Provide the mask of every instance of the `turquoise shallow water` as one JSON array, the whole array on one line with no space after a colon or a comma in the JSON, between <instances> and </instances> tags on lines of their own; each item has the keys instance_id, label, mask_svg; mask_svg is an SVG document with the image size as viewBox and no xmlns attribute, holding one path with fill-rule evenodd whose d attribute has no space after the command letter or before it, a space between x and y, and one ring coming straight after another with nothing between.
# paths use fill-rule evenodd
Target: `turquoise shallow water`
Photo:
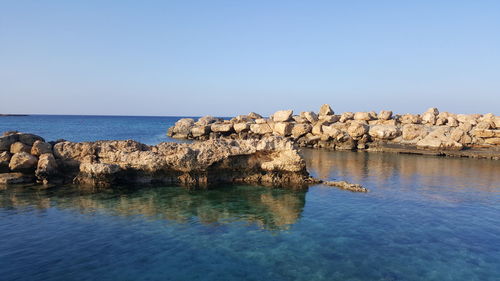
<instances>
[{"instance_id":1,"label":"turquoise shallow water","mask_svg":"<svg viewBox=\"0 0 500 281\"><path fill-rule=\"evenodd\" d=\"M9 187L0 191L0 280L499 280L500 270L500 161L371 153L335 152L305 149L304 154L311 173L325 179L343 179L363 184L372 191L366 194L353 193L319 185L302 191L248 186L221 186L215 189L192 191L177 187L162 186L150 187L139 186L98 191L84 190L67 185L44 190L24 187ZM84 128L72 137L76 140L90 129ZM146 133L130 132L131 136L142 136L148 140ZM150 124L144 124L148 128L166 129ZM49 125L39 121L37 125L41 129ZM57 135L58 129L47 129Z\"/></svg>"}]
</instances>

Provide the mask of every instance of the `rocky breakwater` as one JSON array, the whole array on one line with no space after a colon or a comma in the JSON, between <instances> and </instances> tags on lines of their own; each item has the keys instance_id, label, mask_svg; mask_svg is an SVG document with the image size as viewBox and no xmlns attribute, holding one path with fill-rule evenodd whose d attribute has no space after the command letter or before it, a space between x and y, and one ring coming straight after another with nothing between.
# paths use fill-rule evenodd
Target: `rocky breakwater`
<instances>
[{"instance_id":1,"label":"rocky breakwater","mask_svg":"<svg viewBox=\"0 0 500 281\"><path fill-rule=\"evenodd\" d=\"M328 104L324 104L317 113L310 111L294 114L292 110L280 110L267 119L256 113L238 116L228 120L206 116L201 118L196 121L189 118L179 120L173 127L169 128L167 135L176 138L202 140L221 138L244 139L258 139L270 136L279 136L287 138L302 147L326 148L337 150L385 151L391 152L459 156L500 159L500 117L492 114L457 114L446 112L441 112L436 108L431 108L422 114L395 114L391 111L383 110L379 112L345 112L337 115Z\"/></svg>"},{"instance_id":2,"label":"rocky breakwater","mask_svg":"<svg viewBox=\"0 0 500 281\"><path fill-rule=\"evenodd\" d=\"M198 187L203 187L219 183L242 183L294 187L306 186L312 181L306 169L305 163L292 142L285 138L271 137L244 140L216 139L189 144L169 143L161 143L155 146L149 146L132 140L120 141L103 141L78 143L66 141L47 142L37 135L14 132L7 132L0 139L0 183L5 184L38 182L46 184L53 183L72 183L106 187L115 184L146 183L160 183L177 184Z\"/></svg>"}]
</instances>

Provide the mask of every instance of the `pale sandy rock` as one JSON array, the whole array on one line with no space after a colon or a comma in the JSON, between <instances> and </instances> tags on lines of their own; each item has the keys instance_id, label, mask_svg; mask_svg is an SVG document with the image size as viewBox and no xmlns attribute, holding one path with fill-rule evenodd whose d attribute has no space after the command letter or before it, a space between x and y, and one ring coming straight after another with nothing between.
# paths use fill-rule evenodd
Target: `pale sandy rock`
<instances>
[{"instance_id":1,"label":"pale sandy rock","mask_svg":"<svg viewBox=\"0 0 500 281\"><path fill-rule=\"evenodd\" d=\"M59 173L57 163L52 153L46 153L41 155L40 154L39 158L36 171L35 170L35 175L39 181L46 183L48 183L49 179Z\"/></svg>"},{"instance_id":2,"label":"pale sandy rock","mask_svg":"<svg viewBox=\"0 0 500 281\"><path fill-rule=\"evenodd\" d=\"M34 156L26 152L21 152L14 154L11 159L9 165L10 170L15 171L21 171L19 172L26 171L35 170L37 163L38 159Z\"/></svg>"},{"instance_id":3,"label":"pale sandy rock","mask_svg":"<svg viewBox=\"0 0 500 281\"><path fill-rule=\"evenodd\" d=\"M353 138L355 139L360 138L367 133L368 133L369 129L369 126L359 122L353 122L347 129L348 134Z\"/></svg>"},{"instance_id":4,"label":"pale sandy rock","mask_svg":"<svg viewBox=\"0 0 500 281\"><path fill-rule=\"evenodd\" d=\"M282 111L278 111L273 114L273 121L278 122L285 122L290 121L293 114L293 110L280 110Z\"/></svg>"},{"instance_id":5,"label":"pale sandy rock","mask_svg":"<svg viewBox=\"0 0 500 281\"><path fill-rule=\"evenodd\" d=\"M472 139L466 132L459 128L456 128L452 130L450 136L451 139L464 145L470 144L472 143Z\"/></svg>"},{"instance_id":6,"label":"pale sandy rock","mask_svg":"<svg viewBox=\"0 0 500 281\"><path fill-rule=\"evenodd\" d=\"M368 112L369 115L372 120L374 119L378 119L378 115L375 111L372 111Z\"/></svg>"},{"instance_id":7,"label":"pale sandy rock","mask_svg":"<svg viewBox=\"0 0 500 281\"><path fill-rule=\"evenodd\" d=\"M324 104L320 107L319 114L317 115L322 116L329 115L333 115L334 113L334 112L330 106L331 105L325 104Z\"/></svg>"},{"instance_id":8,"label":"pale sandy rock","mask_svg":"<svg viewBox=\"0 0 500 281\"><path fill-rule=\"evenodd\" d=\"M354 120L358 120L367 121L371 120L372 118L368 112L356 112L354 115Z\"/></svg>"},{"instance_id":9,"label":"pale sandy rock","mask_svg":"<svg viewBox=\"0 0 500 281\"><path fill-rule=\"evenodd\" d=\"M296 115L291 118L297 123L309 123L309 121L303 117L299 116L296 116Z\"/></svg>"},{"instance_id":10,"label":"pale sandy rock","mask_svg":"<svg viewBox=\"0 0 500 281\"><path fill-rule=\"evenodd\" d=\"M327 126L323 125L322 130L324 135L326 135L332 138L335 138L341 134L342 134L342 131L338 128L336 126L330 125Z\"/></svg>"},{"instance_id":11,"label":"pale sandy rock","mask_svg":"<svg viewBox=\"0 0 500 281\"><path fill-rule=\"evenodd\" d=\"M500 139L499 137L496 137L492 138L488 138L484 140L485 144L494 145L500 145Z\"/></svg>"},{"instance_id":12,"label":"pale sandy rock","mask_svg":"<svg viewBox=\"0 0 500 281\"><path fill-rule=\"evenodd\" d=\"M182 118L176 122L174 127L173 128L172 132L173 132L172 136L174 137L181 138L186 138L188 137L195 122L192 118Z\"/></svg>"},{"instance_id":13,"label":"pale sandy rock","mask_svg":"<svg viewBox=\"0 0 500 281\"><path fill-rule=\"evenodd\" d=\"M248 123L237 123L233 125L234 129L237 133L244 132L246 132L250 130L250 124Z\"/></svg>"},{"instance_id":14,"label":"pale sandy rock","mask_svg":"<svg viewBox=\"0 0 500 281\"><path fill-rule=\"evenodd\" d=\"M259 119L263 118L261 115L254 112L250 112L247 116L252 119Z\"/></svg>"},{"instance_id":15,"label":"pale sandy rock","mask_svg":"<svg viewBox=\"0 0 500 281\"><path fill-rule=\"evenodd\" d=\"M437 108L433 107L428 109L427 109L426 113L430 113L436 116L439 114L439 110Z\"/></svg>"},{"instance_id":16,"label":"pale sandy rock","mask_svg":"<svg viewBox=\"0 0 500 281\"><path fill-rule=\"evenodd\" d=\"M16 142L12 144L10 148L10 153L15 154L15 153L24 152L30 153L31 151L31 147L21 142Z\"/></svg>"},{"instance_id":17,"label":"pale sandy rock","mask_svg":"<svg viewBox=\"0 0 500 281\"><path fill-rule=\"evenodd\" d=\"M340 119L339 121L343 123L347 122L349 120L353 120L354 118L354 113L352 112L345 112L341 114Z\"/></svg>"},{"instance_id":18,"label":"pale sandy rock","mask_svg":"<svg viewBox=\"0 0 500 281\"><path fill-rule=\"evenodd\" d=\"M308 121L308 122L313 123L317 121L318 121L318 116L315 112L309 111L305 111L307 112L301 112L300 116Z\"/></svg>"},{"instance_id":19,"label":"pale sandy rock","mask_svg":"<svg viewBox=\"0 0 500 281\"><path fill-rule=\"evenodd\" d=\"M317 122L312 128L312 134L315 135L321 135L323 133L322 128L325 123L320 121L321 122Z\"/></svg>"},{"instance_id":20,"label":"pale sandy rock","mask_svg":"<svg viewBox=\"0 0 500 281\"><path fill-rule=\"evenodd\" d=\"M465 132L469 133L469 131L470 133L473 127L472 124L468 123L469 122L463 123L458 123L457 121L458 126L454 126L448 125L451 127L457 127L464 131Z\"/></svg>"},{"instance_id":21,"label":"pale sandy rock","mask_svg":"<svg viewBox=\"0 0 500 281\"><path fill-rule=\"evenodd\" d=\"M293 137L297 138L305 135L311 132L312 131L312 127L310 124L302 123L298 123L300 124L295 124L292 129L292 133Z\"/></svg>"},{"instance_id":22,"label":"pale sandy rock","mask_svg":"<svg viewBox=\"0 0 500 281\"><path fill-rule=\"evenodd\" d=\"M338 115L323 115L319 117L319 120L323 122L330 123L334 123L339 121L340 120L340 116Z\"/></svg>"},{"instance_id":23,"label":"pale sandy rock","mask_svg":"<svg viewBox=\"0 0 500 281\"><path fill-rule=\"evenodd\" d=\"M477 119L475 115L458 114L457 116L456 114L456 119L461 123L469 123L474 126L476 125L478 120Z\"/></svg>"},{"instance_id":24,"label":"pale sandy rock","mask_svg":"<svg viewBox=\"0 0 500 281\"><path fill-rule=\"evenodd\" d=\"M233 124L229 123L215 123L211 125L211 131L218 133L229 133L233 131Z\"/></svg>"},{"instance_id":25,"label":"pale sandy rock","mask_svg":"<svg viewBox=\"0 0 500 281\"><path fill-rule=\"evenodd\" d=\"M222 121L222 119L211 116L206 116L199 118L197 122L195 124L199 126L205 126L209 125L213 123L220 122Z\"/></svg>"},{"instance_id":26,"label":"pale sandy rock","mask_svg":"<svg viewBox=\"0 0 500 281\"><path fill-rule=\"evenodd\" d=\"M273 131L269 124L265 123L261 124L262 123L258 123L256 124L251 124L250 126L250 130L254 133L259 135L263 135L272 133ZM259 120L258 118L257 120Z\"/></svg>"},{"instance_id":27,"label":"pale sandy rock","mask_svg":"<svg viewBox=\"0 0 500 281\"><path fill-rule=\"evenodd\" d=\"M263 118L257 118L259 119L255 119L255 123L258 124L266 124L267 122L267 120Z\"/></svg>"},{"instance_id":28,"label":"pale sandy rock","mask_svg":"<svg viewBox=\"0 0 500 281\"><path fill-rule=\"evenodd\" d=\"M420 115L416 114L403 114L405 115L401 116L400 121L402 124L420 124L422 123L422 119L421 119Z\"/></svg>"},{"instance_id":29,"label":"pale sandy rock","mask_svg":"<svg viewBox=\"0 0 500 281\"><path fill-rule=\"evenodd\" d=\"M417 147L421 149L440 150L460 150L464 147L462 144L455 141L441 132L437 130L431 133L421 140L417 142Z\"/></svg>"},{"instance_id":30,"label":"pale sandy rock","mask_svg":"<svg viewBox=\"0 0 500 281\"><path fill-rule=\"evenodd\" d=\"M395 126L381 125L376 125L369 128L369 135L374 138L378 139L387 140L393 139L401 135L401 133L400 129Z\"/></svg>"},{"instance_id":31,"label":"pale sandy rock","mask_svg":"<svg viewBox=\"0 0 500 281\"><path fill-rule=\"evenodd\" d=\"M396 126L398 125L398 123L396 119L391 119L389 120L381 120L381 123L379 124L383 125Z\"/></svg>"},{"instance_id":32,"label":"pale sandy rock","mask_svg":"<svg viewBox=\"0 0 500 281\"><path fill-rule=\"evenodd\" d=\"M275 122L273 130L274 134L276 134L280 136L287 136L291 135L293 126L291 123L285 122Z\"/></svg>"},{"instance_id":33,"label":"pale sandy rock","mask_svg":"<svg viewBox=\"0 0 500 281\"><path fill-rule=\"evenodd\" d=\"M418 139L425 137L428 133L427 129L421 125L413 124L407 124L402 127L402 136L404 140L408 141Z\"/></svg>"},{"instance_id":34,"label":"pale sandy rock","mask_svg":"<svg viewBox=\"0 0 500 281\"><path fill-rule=\"evenodd\" d=\"M207 124L208 125L195 125L195 126L191 128L191 134L194 138L198 138L209 134L211 130L211 126Z\"/></svg>"},{"instance_id":35,"label":"pale sandy rock","mask_svg":"<svg viewBox=\"0 0 500 281\"><path fill-rule=\"evenodd\" d=\"M434 112L426 111L422 116L422 120L424 124L435 125L437 118L435 113Z\"/></svg>"},{"instance_id":36,"label":"pale sandy rock","mask_svg":"<svg viewBox=\"0 0 500 281\"><path fill-rule=\"evenodd\" d=\"M496 129L500 129L500 116L495 116L493 119L494 124Z\"/></svg>"},{"instance_id":37,"label":"pale sandy rock","mask_svg":"<svg viewBox=\"0 0 500 281\"><path fill-rule=\"evenodd\" d=\"M493 122L489 120L483 120L479 122L478 122L475 128L478 129L490 129L495 126Z\"/></svg>"},{"instance_id":38,"label":"pale sandy rock","mask_svg":"<svg viewBox=\"0 0 500 281\"><path fill-rule=\"evenodd\" d=\"M52 147L49 143L38 140L36 141L35 141L31 149L30 153L33 155L38 156L42 154L48 153L52 153Z\"/></svg>"},{"instance_id":39,"label":"pale sandy rock","mask_svg":"<svg viewBox=\"0 0 500 281\"><path fill-rule=\"evenodd\" d=\"M500 137L500 130L479 129L474 129L471 133L473 136L483 138L487 138Z\"/></svg>"},{"instance_id":40,"label":"pale sandy rock","mask_svg":"<svg viewBox=\"0 0 500 281\"><path fill-rule=\"evenodd\" d=\"M435 120L435 125L437 126L441 126L446 124L447 122L447 118L437 117L436 122Z\"/></svg>"},{"instance_id":41,"label":"pale sandy rock","mask_svg":"<svg viewBox=\"0 0 500 281\"><path fill-rule=\"evenodd\" d=\"M383 110L379 112L378 117L379 120L390 120L392 117L393 112L388 110Z\"/></svg>"}]
</instances>

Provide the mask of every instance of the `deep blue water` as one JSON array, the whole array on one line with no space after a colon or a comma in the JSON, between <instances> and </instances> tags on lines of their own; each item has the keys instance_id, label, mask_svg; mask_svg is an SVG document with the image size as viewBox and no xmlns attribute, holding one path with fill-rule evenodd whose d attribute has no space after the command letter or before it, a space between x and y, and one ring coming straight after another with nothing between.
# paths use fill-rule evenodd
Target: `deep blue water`
<instances>
[{"instance_id":1,"label":"deep blue water","mask_svg":"<svg viewBox=\"0 0 500 281\"><path fill-rule=\"evenodd\" d=\"M325 179L343 179L363 184L372 191L366 194L353 193L319 185L303 191L247 186L222 186L216 189L192 191L170 186L118 188L114 190L91 191L65 185L45 190L26 187L10 187L0 190L0 280L500 280L500 161L375 153L333 152L317 150L304 150L310 173ZM31 123L19 119L17 128L0 120L0 130L15 129L38 133L49 139L61 138L80 140L130 138L149 143L163 141L165 131L176 118L160 117L78 117L67 118L47 116ZM98 118L91 122L85 118Z\"/></svg>"}]
</instances>

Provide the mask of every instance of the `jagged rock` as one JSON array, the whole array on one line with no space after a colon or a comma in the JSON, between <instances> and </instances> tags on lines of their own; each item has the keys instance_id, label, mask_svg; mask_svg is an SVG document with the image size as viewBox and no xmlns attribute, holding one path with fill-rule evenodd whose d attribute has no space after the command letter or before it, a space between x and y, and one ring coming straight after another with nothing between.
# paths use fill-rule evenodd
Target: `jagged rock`
<instances>
[{"instance_id":1,"label":"jagged rock","mask_svg":"<svg viewBox=\"0 0 500 281\"><path fill-rule=\"evenodd\" d=\"M42 183L47 183L50 179L58 174L58 166L56 161L52 153L47 153L39 155L39 158L36 171L35 170L35 175L39 181L44 182Z\"/></svg>"},{"instance_id":2,"label":"jagged rock","mask_svg":"<svg viewBox=\"0 0 500 281\"><path fill-rule=\"evenodd\" d=\"M41 137L33 134L23 133L19 133L19 141L29 146L31 146L35 143L34 142L38 140L44 142L45 140Z\"/></svg>"},{"instance_id":3,"label":"jagged rock","mask_svg":"<svg viewBox=\"0 0 500 281\"><path fill-rule=\"evenodd\" d=\"M300 116L292 116L292 119L297 123L307 123L310 122L306 119Z\"/></svg>"},{"instance_id":4,"label":"jagged rock","mask_svg":"<svg viewBox=\"0 0 500 281\"><path fill-rule=\"evenodd\" d=\"M356 139L360 138L369 131L369 127L366 125L360 122L353 122L347 129L348 134L353 138Z\"/></svg>"},{"instance_id":5,"label":"jagged rock","mask_svg":"<svg viewBox=\"0 0 500 281\"><path fill-rule=\"evenodd\" d=\"M483 129L487 130L490 129L495 126L494 123L488 120L484 120L477 123L479 124L476 125L476 129Z\"/></svg>"},{"instance_id":6,"label":"jagged rock","mask_svg":"<svg viewBox=\"0 0 500 281\"><path fill-rule=\"evenodd\" d=\"M319 116L333 115L334 113L334 112L330 106L331 105L325 104L323 104L320 108L319 112Z\"/></svg>"},{"instance_id":7,"label":"jagged rock","mask_svg":"<svg viewBox=\"0 0 500 281\"><path fill-rule=\"evenodd\" d=\"M229 123L215 123L211 125L211 131L218 133L229 133L233 131L233 124Z\"/></svg>"},{"instance_id":8,"label":"jagged rock","mask_svg":"<svg viewBox=\"0 0 500 281\"><path fill-rule=\"evenodd\" d=\"M280 110L282 111L278 111L273 114L273 121L276 122L285 122L290 121L293 114L293 110Z\"/></svg>"},{"instance_id":9,"label":"jagged rock","mask_svg":"<svg viewBox=\"0 0 500 281\"><path fill-rule=\"evenodd\" d=\"M312 127L310 124L306 124L302 123L303 124L295 124L292 129L292 135L294 138L298 138L307 134L311 132L312 131Z\"/></svg>"},{"instance_id":10,"label":"jagged rock","mask_svg":"<svg viewBox=\"0 0 500 281\"><path fill-rule=\"evenodd\" d=\"M30 153L31 151L31 147L21 142L16 142L12 144L10 148L10 153L15 154L15 153L24 152Z\"/></svg>"},{"instance_id":11,"label":"jagged rock","mask_svg":"<svg viewBox=\"0 0 500 281\"><path fill-rule=\"evenodd\" d=\"M262 123L258 123L256 124L251 124L250 126L250 130L254 133L259 135L263 135L272 133L273 131L269 124L265 123L261 124ZM258 118L257 120L259 120Z\"/></svg>"},{"instance_id":12,"label":"jagged rock","mask_svg":"<svg viewBox=\"0 0 500 281\"><path fill-rule=\"evenodd\" d=\"M471 115L462 114L458 114L457 116L456 114L456 119L461 123L469 123L474 126L476 125L478 121L476 120L478 119L477 116Z\"/></svg>"},{"instance_id":13,"label":"jagged rock","mask_svg":"<svg viewBox=\"0 0 500 281\"><path fill-rule=\"evenodd\" d=\"M305 119L311 123L318 121L318 115L315 113L311 111L306 111L308 112L302 112L300 116ZM303 122L298 122L301 123Z\"/></svg>"},{"instance_id":14,"label":"jagged rock","mask_svg":"<svg viewBox=\"0 0 500 281\"><path fill-rule=\"evenodd\" d=\"M324 116L320 116L319 120L325 123L334 123L340 120L340 116L338 115L322 115Z\"/></svg>"},{"instance_id":15,"label":"jagged rock","mask_svg":"<svg viewBox=\"0 0 500 281\"><path fill-rule=\"evenodd\" d=\"M378 119L381 120L390 120L392 117L393 112L391 111L386 110L382 110L378 115Z\"/></svg>"},{"instance_id":16,"label":"jagged rock","mask_svg":"<svg viewBox=\"0 0 500 281\"><path fill-rule=\"evenodd\" d=\"M261 115L254 112L250 112L247 116L252 119L259 119L263 118Z\"/></svg>"},{"instance_id":17,"label":"jagged rock","mask_svg":"<svg viewBox=\"0 0 500 281\"><path fill-rule=\"evenodd\" d=\"M335 139L336 138L341 134L342 134L342 131L340 129L333 125L329 125L327 126L323 125L322 128L323 133L328 136Z\"/></svg>"},{"instance_id":18,"label":"jagged rock","mask_svg":"<svg viewBox=\"0 0 500 281\"><path fill-rule=\"evenodd\" d=\"M293 126L291 123L283 122L277 122L274 124L273 131L274 133L280 136L287 136L291 135Z\"/></svg>"},{"instance_id":19,"label":"jagged rock","mask_svg":"<svg viewBox=\"0 0 500 281\"><path fill-rule=\"evenodd\" d=\"M403 124L421 124L422 120L420 116L421 115L415 114L406 114L402 116L401 115L400 122Z\"/></svg>"},{"instance_id":20,"label":"jagged rock","mask_svg":"<svg viewBox=\"0 0 500 281\"><path fill-rule=\"evenodd\" d=\"M430 133L425 137L421 140L417 142L417 148L423 149L438 150L461 150L463 147L463 145L453 140L451 137L447 136L447 133L450 131L446 128L440 128Z\"/></svg>"},{"instance_id":21,"label":"jagged rock","mask_svg":"<svg viewBox=\"0 0 500 281\"><path fill-rule=\"evenodd\" d=\"M38 140L34 142L30 152L32 155L39 156L42 154L48 153L52 153L52 147L50 143L45 142Z\"/></svg>"},{"instance_id":22,"label":"jagged rock","mask_svg":"<svg viewBox=\"0 0 500 281\"><path fill-rule=\"evenodd\" d=\"M422 120L424 124L435 125L437 118L435 111L426 111L422 116ZM431 110L430 108L429 110Z\"/></svg>"},{"instance_id":23,"label":"jagged rock","mask_svg":"<svg viewBox=\"0 0 500 281\"><path fill-rule=\"evenodd\" d=\"M199 137L204 136L209 134L211 130L211 126L209 125L195 125L195 126L191 128L191 135L196 138Z\"/></svg>"},{"instance_id":24,"label":"jagged rock","mask_svg":"<svg viewBox=\"0 0 500 281\"><path fill-rule=\"evenodd\" d=\"M426 113L430 113L436 116L439 114L439 110L436 108L435 107L427 109Z\"/></svg>"},{"instance_id":25,"label":"jagged rock","mask_svg":"<svg viewBox=\"0 0 500 281\"><path fill-rule=\"evenodd\" d=\"M484 140L485 144L494 145L500 145L500 138L498 137L494 137L492 138L488 138Z\"/></svg>"},{"instance_id":26,"label":"jagged rock","mask_svg":"<svg viewBox=\"0 0 500 281\"><path fill-rule=\"evenodd\" d=\"M339 121L343 123L344 123L349 120L353 120L354 118L354 113L352 112L345 112L341 114L340 119Z\"/></svg>"},{"instance_id":27,"label":"jagged rock","mask_svg":"<svg viewBox=\"0 0 500 281\"><path fill-rule=\"evenodd\" d=\"M408 141L417 139L417 140L422 138L426 136L428 132L422 125L412 124L407 124L402 127L402 135L403 139Z\"/></svg>"},{"instance_id":28,"label":"jagged rock","mask_svg":"<svg viewBox=\"0 0 500 281\"><path fill-rule=\"evenodd\" d=\"M176 122L174 127L173 128L173 133L172 137L179 138L187 138L189 137L191 132L191 128L193 127L195 122L192 118L182 118Z\"/></svg>"},{"instance_id":29,"label":"jagged rock","mask_svg":"<svg viewBox=\"0 0 500 281\"><path fill-rule=\"evenodd\" d=\"M314 135L321 135L323 133L322 128L325 123L321 121L319 122L317 122L312 128L311 133Z\"/></svg>"},{"instance_id":30,"label":"jagged rock","mask_svg":"<svg viewBox=\"0 0 500 281\"><path fill-rule=\"evenodd\" d=\"M35 170L37 163L38 159L34 156L28 153L24 152L20 152L15 154L14 154L11 159L9 165L10 170L15 171L23 172L26 171L31 171Z\"/></svg>"},{"instance_id":31,"label":"jagged rock","mask_svg":"<svg viewBox=\"0 0 500 281\"><path fill-rule=\"evenodd\" d=\"M6 151L2 151L4 152L0 152L0 173L9 171L9 163L12 155L8 152Z\"/></svg>"},{"instance_id":32,"label":"jagged rock","mask_svg":"<svg viewBox=\"0 0 500 281\"><path fill-rule=\"evenodd\" d=\"M478 129L475 129L471 132L473 136L483 138L487 138L500 137L500 130L479 129Z\"/></svg>"},{"instance_id":33,"label":"jagged rock","mask_svg":"<svg viewBox=\"0 0 500 281\"><path fill-rule=\"evenodd\" d=\"M28 175L21 173L1 173L0 176L0 184L4 185L13 184L31 183L34 182L34 178L32 175Z\"/></svg>"},{"instance_id":34,"label":"jagged rock","mask_svg":"<svg viewBox=\"0 0 500 281\"><path fill-rule=\"evenodd\" d=\"M234 129L237 133L246 132L250 130L250 124L248 123L235 123L233 126Z\"/></svg>"},{"instance_id":35,"label":"jagged rock","mask_svg":"<svg viewBox=\"0 0 500 281\"><path fill-rule=\"evenodd\" d=\"M369 135L374 138L384 140L388 140L393 139L401 135L401 133L400 129L395 126L380 125L376 125L369 128Z\"/></svg>"},{"instance_id":36,"label":"jagged rock","mask_svg":"<svg viewBox=\"0 0 500 281\"><path fill-rule=\"evenodd\" d=\"M267 124L267 120L263 118L258 118L260 119L255 119L255 123L258 124Z\"/></svg>"},{"instance_id":37,"label":"jagged rock","mask_svg":"<svg viewBox=\"0 0 500 281\"><path fill-rule=\"evenodd\" d=\"M197 122L195 123L196 125L202 127L200 126L205 126L218 122L222 121L222 119L213 117L214 116L205 116L200 118L199 118Z\"/></svg>"},{"instance_id":38,"label":"jagged rock","mask_svg":"<svg viewBox=\"0 0 500 281\"><path fill-rule=\"evenodd\" d=\"M354 115L354 120L368 121L372 119L372 118L368 112L356 112Z\"/></svg>"}]
</instances>

